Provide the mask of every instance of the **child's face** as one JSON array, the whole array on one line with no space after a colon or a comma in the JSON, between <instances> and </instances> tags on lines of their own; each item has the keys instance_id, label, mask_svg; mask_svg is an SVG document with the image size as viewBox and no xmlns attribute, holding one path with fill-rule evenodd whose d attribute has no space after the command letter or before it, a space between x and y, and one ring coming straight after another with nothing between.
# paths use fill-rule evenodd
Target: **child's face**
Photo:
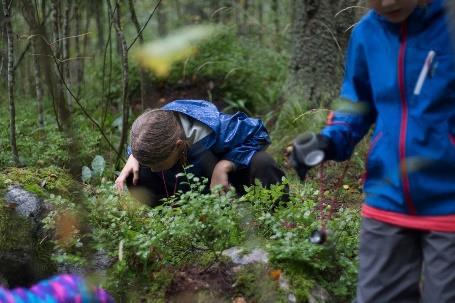
<instances>
[{"instance_id":1,"label":"child's face","mask_svg":"<svg viewBox=\"0 0 455 303\"><path fill-rule=\"evenodd\" d=\"M185 144L183 140L179 139L178 139L172 152L165 160L159 162L152 165L148 165L150 168L152 172L157 172L167 170L171 168L178 163L182 156L185 151Z\"/></svg>"},{"instance_id":2,"label":"child's face","mask_svg":"<svg viewBox=\"0 0 455 303\"><path fill-rule=\"evenodd\" d=\"M148 165L150 168L152 172L157 172L167 170L171 168L179 161L181 154L181 152L176 148L166 159L160 162L156 163L152 165Z\"/></svg>"},{"instance_id":3,"label":"child's face","mask_svg":"<svg viewBox=\"0 0 455 303\"><path fill-rule=\"evenodd\" d=\"M414 10L417 6L423 0L369 0L371 8L375 10L378 14L386 18L390 22L395 23L399 23L405 21Z\"/></svg>"}]
</instances>

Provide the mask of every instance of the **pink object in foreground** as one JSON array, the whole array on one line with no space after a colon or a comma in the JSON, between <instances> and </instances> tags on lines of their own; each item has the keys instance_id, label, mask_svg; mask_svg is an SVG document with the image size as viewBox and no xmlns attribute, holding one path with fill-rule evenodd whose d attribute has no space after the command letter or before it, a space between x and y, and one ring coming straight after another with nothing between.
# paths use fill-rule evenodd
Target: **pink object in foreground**
<instances>
[{"instance_id":1,"label":"pink object in foreground","mask_svg":"<svg viewBox=\"0 0 455 303\"><path fill-rule=\"evenodd\" d=\"M113 303L114 301L112 297L103 289L88 286L82 278L78 276L65 274L56 276L47 280L42 281L29 288L18 288L10 290L0 287L0 303L56 303Z\"/></svg>"}]
</instances>

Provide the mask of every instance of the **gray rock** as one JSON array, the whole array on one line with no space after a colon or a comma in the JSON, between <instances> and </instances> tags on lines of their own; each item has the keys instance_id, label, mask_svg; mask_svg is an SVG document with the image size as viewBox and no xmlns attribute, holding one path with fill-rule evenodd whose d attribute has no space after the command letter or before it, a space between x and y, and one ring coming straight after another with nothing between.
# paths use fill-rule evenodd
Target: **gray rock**
<instances>
[{"instance_id":1,"label":"gray rock","mask_svg":"<svg viewBox=\"0 0 455 303\"><path fill-rule=\"evenodd\" d=\"M91 261L90 264L84 265L60 263L58 266L57 271L60 273L70 273L77 274L82 276L87 275L90 273L95 273L103 275L106 270L111 267L115 260L111 257L106 252L102 250L98 250L88 257Z\"/></svg>"},{"instance_id":2,"label":"gray rock","mask_svg":"<svg viewBox=\"0 0 455 303\"><path fill-rule=\"evenodd\" d=\"M332 299L330 295L327 290L318 285L316 285L311 291L311 292L308 298L308 302L311 303L323 303L332 302Z\"/></svg>"},{"instance_id":3,"label":"gray rock","mask_svg":"<svg viewBox=\"0 0 455 303\"><path fill-rule=\"evenodd\" d=\"M222 255L227 256L231 259L233 263L238 266L233 267L233 271L236 272L240 271L243 266L254 263L262 263L268 265L269 261L267 252L262 249L258 248L253 249L249 254L245 254L243 248L237 247L232 247L227 249L222 252ZM288 303L296 303L297 301L296 296L291 292L288 279L282 274L279 280L279 287L287 293Z\"/></svg>"},{"instance_id":4,"label":"gray rock","mask_svg":"<svg viewBox=\"0 0 455 303\"><path fill-rule=\"evenodd\" d=\"M93 262L92 266L94 271L96 271L96 272L105 270L111 267L115 260L107 254L107 252L103 250L99 250L93 254Z\"/></svg>"},{"instance_id":5,"label":"gray rock","mask_svg":"<svg viewBox=\"0 0 455 303\"><path fill-rule=\"evenodd\" d=\"M242 248L236 247L232 247L222 252L222 255L230 257L233 263L239 265L245 265L253 263L262 263L267 264L268 262L268 257L267 252L261 249L256 248L252 250L249 254L243 254L244 250Z\"/></svg>"},{"instance_id":6,"label":"gray rock","mask_svg":"<svg viewBox=\"0 0 455 303\"><path fill-rule=\"evenodd\" d=\"M55 267L50 259L52 246L48 242L44 240L49 238L47 232L43 229L43 225L41 221L47 212L47 207L43 201L34 194L27 191L20 186L9 186L4 196L5 203L10 210L5 213L4 224L4 234L2 234L2 242L9 244L5 247L0 247L0 270L2 273L2 278L7 281L10 287L16 287L31 284L55 272Z\"/></svg>"},{"instance_id":7,"label":"gray rock","mask_svg":"<svg viewBox=\"0 0 455 303\"><path fill-rule=\"evenodd\" d=\"M42 211L43 201L34 194L24 190L21 186L15 185L13 186L9 186L6 193L4 197L6 202L15 208L16 213L23 217L30 217L37 218Z\"/></svg>"}]
</instances>

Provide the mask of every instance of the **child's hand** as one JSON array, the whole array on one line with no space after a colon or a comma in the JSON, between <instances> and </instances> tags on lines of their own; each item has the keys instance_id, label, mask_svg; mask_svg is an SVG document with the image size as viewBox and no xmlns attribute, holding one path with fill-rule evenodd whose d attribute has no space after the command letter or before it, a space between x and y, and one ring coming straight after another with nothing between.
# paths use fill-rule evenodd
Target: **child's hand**
<instances>
[{"instance_id":1,"label":"child's hand","mask_svg":"<svg viewBox=\"0 0 455 303\"><path fill-rule=\"evenodd\" d=\"M126 163L115 182L115 185L118 190L124 190L125 183L128 176L132 173L133 175L133 185L136 185L139 179L139 163L133 156L131 154Z\"/></svg>"},{"instance_id":2,"label":"child's hand","mask_svg":"<svg viewBox=\"0 0 455 303\"><path fill-rule=\"evenodd\" d=\"M304 180L309 169L328 159L328 154L333 153L330 149L330 140L326 137L322 135L309 132L307 132L300 135L295 139L288 155L288 161L295 169L301 180Z\"/></svg>"},{"instance_id":3,"label":"child's hand","mask_svg":"<svg viewBox=\"0 0 455 303\"><path fill-rule=\"evenodd\" d=\"M213 171L211 179L210 187L212 190L215 186L220 185L222 185L223 189L229 190L229 185L228 174L233 171L234 171L236 165L232 162L227 160L220 160L216 165Z\"/></svg>"}]
</instances>

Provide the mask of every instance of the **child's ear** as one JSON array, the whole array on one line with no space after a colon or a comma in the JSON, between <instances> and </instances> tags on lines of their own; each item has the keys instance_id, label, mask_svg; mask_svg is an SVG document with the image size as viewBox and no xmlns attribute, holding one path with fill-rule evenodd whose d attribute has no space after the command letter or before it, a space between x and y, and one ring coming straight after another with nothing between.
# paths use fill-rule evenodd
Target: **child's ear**
<instances>
[{"instance_id":1,"label":"child's ear","mask_svg":"<svg viewBox=\"0 0 455 303\"><path fill-rule=\"evenodd\" d=\"M425 7L429 2L429 0L418 0L418 5L422 7Z\"/></svg>"},{"instance_id":2,"label":"child's ear","mask_svg":"<svg viewBox=\"0 0 455 303\"><path fill-rule=\"evenodd\" d=\"M181 151L183 151L185 147L185 141L181 139L177 139L176 144L177 148Z\"/></svg>"}]
</instances>

